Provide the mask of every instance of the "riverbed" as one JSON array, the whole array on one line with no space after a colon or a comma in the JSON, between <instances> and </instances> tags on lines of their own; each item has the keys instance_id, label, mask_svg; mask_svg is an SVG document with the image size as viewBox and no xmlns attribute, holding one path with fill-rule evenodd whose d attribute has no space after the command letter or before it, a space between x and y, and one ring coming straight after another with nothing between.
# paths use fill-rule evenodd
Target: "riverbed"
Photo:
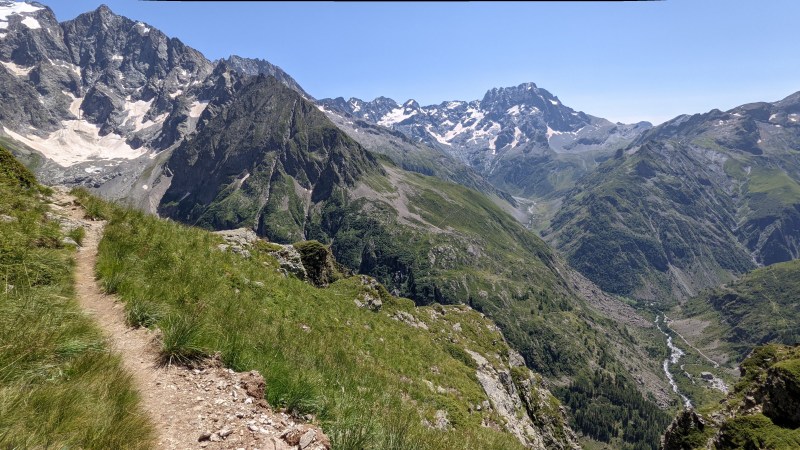
<instances>
[{"instance_id":1,"label":"riverbed","mask_svg":"<svg viewBox=\"0 0 800 450\"><path fill-rule=\"evenodd\" d=\"M683 400L685 408L692 408L693 406L690 400L680 392L679 388L672 374L669 369L671 365L677 365L679 362L681 357L685 355L684 351L673 343L672 336L661 327L661 319L666 316L656 315L655 323L660 332L667 338L667 345L670 351L669 357L664 360L662 366L665 374L673 391Z\"/></svg>"}]
</instances>

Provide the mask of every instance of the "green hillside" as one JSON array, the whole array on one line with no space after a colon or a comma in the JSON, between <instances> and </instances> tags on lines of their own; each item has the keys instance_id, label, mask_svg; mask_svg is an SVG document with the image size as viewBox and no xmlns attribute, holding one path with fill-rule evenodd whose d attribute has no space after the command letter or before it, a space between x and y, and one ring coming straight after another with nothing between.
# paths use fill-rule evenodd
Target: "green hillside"
<instances>
[{"instance_id":1,"label":"green hillside","mask_svg":"<svg viewBox=\"0 0 800 450\"><path fill-rule=\"evenodd\" d=\"M756 267L792 260L800 256L800 168L797 157L800 146L800 127L794 118L800 104L796 93L779 102L743 105L726 112L715 110L702 114L680 116L644 133L631 145L578 181L543 234L548 241L565 254L572 265L605 290L649 302L670 303L692 297L704 289L718 286Z\"/></svg>"},{"instance_id":2,"label":"green hillside","mask_svg":"<svg viewBox=\"0 0 800 450\"><path fill-rule=\"evenodd\" d=\"M547 392L540 377L513 365L514 358L502 336L492 323L467 307L438 305L418 308L409 300L398 298L359 275L340 279L323 289L278 272L278 262L269 253L273 244L257 243L250 250L250 258L219 250L220 236L131 211L114 208L100 248L98 272L106 288L124 298L131 321L163 329L165 355L179 360L219 351L225 364L237 370L257 370L266 378L268 402L294 413L315 415L337 449L471 448L523 448L519 441L504 429L508 418L491 406L479 380L482 372L504 371L510 375L519 409L513 413L518 418L530 417L540 434L537 438L549 448L570 448L570 438L557 400ZM377 308L363 307L368 298L381 301Z\"/></svg>"},{"instance_id":3,"label":"green hillside","mask_svg":"<svg viewBox=\"0 0 800 450\"><path fill-rule=\"evenodd\" d=\"M794 344L800 343L800 259L754 270L731 283L718 288L709 290L689 301L681 311L679 322L700 321L710 324L700 336L693 340L695 346L729 354L732 364L739 362L755 347L769 343Z\"/></svg>"},{"instance_id":4,"label":"green hillside","mask_svg":"<svg viewBox=\"0 0 800 450\"><path fill-rule=\"evenodd\" d=\"M209 110L216 111L200 131L172 154L168 163L171 184L161 203L160 212L174 219L212 229L247 227L280 244L312 238L330 246L337 260L350 271L373 276L397 295L410 298L418 305L443 304L467 304L490 317L500 326L512 346L522 354L528 367L551 380L568 385L580 375L591 378L597 369L611 375L600 378L604 383L632 390L647 407L631 412L647 431L647 445L655 446L668 416L642 394L647 388L636 385L629 373L640 370L659 375L661 370L627 328L590 310L567 280L567 270L545 243L478 191L399 168L387 159L373 155L335 127L317 108L275 80L264 77L242 80L232 101L209 103ZM617 418L607 423L609 437L622 421ZM647 330L639 337L651 343L655 336ZM625 410L624 399L614 407Z\"/></svg>"},{"instance_id":5,"label":"green hillside","mask_svg":"<svg viewBox=\"0 0 800 450\"><path fill-rule=\"evenodd\" d=\"M749 256L730 230L735 224L734 205L725 192L710 182L714 175L709 168L698 167L691 150L676 144L646 143L631 155L621 152L582 180L570 194L553 220L545 237L565 253L570 264L607 291L651 301L668 302L692 292L730 280L730 276L754 268Z\"/></svg>"}]
</instances>

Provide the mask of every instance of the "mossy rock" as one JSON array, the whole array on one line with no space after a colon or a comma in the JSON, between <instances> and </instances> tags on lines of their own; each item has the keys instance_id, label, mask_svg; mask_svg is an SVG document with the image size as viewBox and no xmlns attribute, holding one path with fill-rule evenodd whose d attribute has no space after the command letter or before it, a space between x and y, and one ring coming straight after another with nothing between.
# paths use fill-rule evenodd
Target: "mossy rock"
<instances>
[{"instance_id":1,"label":"mossy rock","mask_svg":"<svg viewBox=\"0 0 800 450\"><path fill-rule=\"evenodd\" d=\"M337 270L334 258L329 247L315 240L293 243L294 248L299 252L309 280L316 286L325 286L341 278L341 273Z\"/></svg>"},{"instance_id":2,"label":"mossy rock","mask_svg":"<svg viewBox=\"0 0 800 450\"><path fill-rule=\"evenodd\" d=\"M765 391L766 396L763 410L765 415L773 419L776 423L794 428L800 426L800 359L790 359L775 364L768 370Z\"/></svg>"}]
</instances>

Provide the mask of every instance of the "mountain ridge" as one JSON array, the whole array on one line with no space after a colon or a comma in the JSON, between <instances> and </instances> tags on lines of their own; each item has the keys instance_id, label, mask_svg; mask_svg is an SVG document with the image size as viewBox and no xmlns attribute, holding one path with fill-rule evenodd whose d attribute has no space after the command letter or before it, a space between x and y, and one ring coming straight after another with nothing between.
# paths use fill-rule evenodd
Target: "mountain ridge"
<instances>
[{"instance_id":1,"label":"mountain ridge","mask_svg":"<svg viewBox=\"0 0 800 450\"><path fill-rule=\"evenodd\" d=\"M716 110L691 116L680 116L648 131L592 174L585 177L566 195L561 208L544 234L547 240L564 252L573 265L606 290L651 301L657 298L685 299L709 287L714 287L756 267L797 258L800 226L800 164L797 159L800 142L800 95L793 94L778 102L741 105L726 112ZM591 268L611 262L606 274L592 273ZM607 251L621 248L616 261L607 257ZM598 222L616 224L599 230ZM644 253L652 256L647 262Z\"/></svg>"}]
</instances>

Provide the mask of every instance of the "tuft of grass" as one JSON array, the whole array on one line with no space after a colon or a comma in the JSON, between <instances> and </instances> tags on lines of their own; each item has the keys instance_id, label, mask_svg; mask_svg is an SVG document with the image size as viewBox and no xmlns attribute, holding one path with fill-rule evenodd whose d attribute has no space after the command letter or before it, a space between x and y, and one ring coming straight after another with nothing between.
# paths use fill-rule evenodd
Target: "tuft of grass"
<instances>
[{"instance_id":1,"label":"tuft of grass","mask_svg":"<svg viewBox=\"0 0 800 450\"><path fill-rule=\"evenodd\" d=\"M83 241L85 237L85 229L82 227L78 227L73 229L66 233L68 237L74 240L79 246L83 245Z\"/></svg>"},{"instance_id":2,"label":"tuft of grass","mask_svg":"<svg viewBox=\"0 0 800 450\"><path fill-rule=\"evenodd\" d=\"M154 302L136 299L127 303L125 307L126 317L126 323L130 326L136 328L141 327L150 328L157 324L163 317L163 313L158 305Z\"/></svg>"},{"instance_id":3,"label":"tuft of grass","mask_svg":"<svg viewBox=\"0 0 800 450\"><path fill-rule=\"evenodd\" d=\"M161 359L164 364L186 364L206 356L206 353L200 344L200 335L201 331L197 322L184 315L173 315L166 318L161 327L162 333L161 352Z\"/></svg>"}]
</instances>

